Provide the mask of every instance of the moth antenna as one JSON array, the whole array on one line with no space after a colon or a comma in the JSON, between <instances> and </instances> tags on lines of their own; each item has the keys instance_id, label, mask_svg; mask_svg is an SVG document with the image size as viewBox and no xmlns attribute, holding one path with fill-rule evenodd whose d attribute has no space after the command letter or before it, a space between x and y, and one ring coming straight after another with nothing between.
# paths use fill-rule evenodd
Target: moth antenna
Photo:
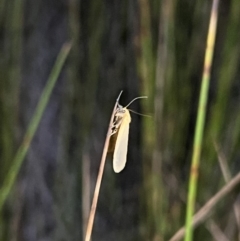
<instances>
[{"instance_id":1,"label":"moth antenna","mask_svg":"<svg viewBox=\"0 0 240 241\"><path fill-rule=\"evenodd\" d=\"M135 101L135 100L145 98L149 98L146 96L142 96L134 98L127 106L124 107L126 108Z\"/></svg>"},{"instance_id":2,"label":"moth antenna","mask_svg":"<svg viewBox=\"0 0 240 241\"><path fill-rule=\"evenodd\" d=\"M143 113L139 113L130 109L128 109L129 111L142 116L148 117L152 117L153 116L142 114Z\"/></svg>"}]
</instances>

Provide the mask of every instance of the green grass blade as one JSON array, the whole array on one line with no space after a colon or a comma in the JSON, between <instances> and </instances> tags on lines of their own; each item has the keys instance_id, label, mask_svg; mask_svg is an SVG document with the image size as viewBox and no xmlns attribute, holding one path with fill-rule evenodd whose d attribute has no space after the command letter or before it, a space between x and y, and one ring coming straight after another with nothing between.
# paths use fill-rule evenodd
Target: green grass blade
<instances>
[{"instance_id":1,"label":"green grass blade","mask_svg":"<svg viewBox=\"0 0 240 241\"><path fill-rule=\"evenodd\" d=\"M16 180L18 174L21 167L30 145L42 117L44 111L48 102L53 89L61 71L61 70L71 48L71 44L65 44L62 48L58 56L54 66L50 74L49 78L41 96L37 106L35 112L29 125L25 135L23 141L16 154L8 174L6 178L0 191L0 213L3 206Z\"/></svg>"},{"instance_id":2,"label":"green grass blade","mask_svg":"<svg viewBox=\"0 0 240 241\"><path fill-rule=\"evenodd\" d=\"M198 110L197 117L194 139L192 160L191 167L189 184L188 191L187 209L186 216L186 230L185 241L192 241L193 231L192 222L195 209L196 196L197 190L198 172L200 160L200 156L202 147L202 141L205 122L206 108L208 97L208 92L210 80L210 75L212 63L214 47L215 43L216 32L217 20L218 17L217 12L219 0L213 0L210 22L209 26L207 42L206 50L204 64L204 69L202 77L202 81L200 95Z\"/></svg>"}]
</instances>

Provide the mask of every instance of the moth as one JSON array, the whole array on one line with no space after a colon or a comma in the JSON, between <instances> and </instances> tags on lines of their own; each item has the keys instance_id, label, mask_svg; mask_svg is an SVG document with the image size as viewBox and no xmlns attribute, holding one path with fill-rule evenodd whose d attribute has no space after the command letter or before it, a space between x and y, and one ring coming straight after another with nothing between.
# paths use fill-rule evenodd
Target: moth
<instances>
[{"instance_id":1,"label":"moth","mask_svg":"<svg viewBox=\"0 0 240 241\"><path fill-rule=\"evenodd\" d=\"M134 99L126 106L124 107L119 104L117 106L114 116L111 133L112 137L111 138L113 141L115 145L115 147L113 151L113 168L114 172L118 173L122 171L124 168L126 164L127 158L128 142L129 134L129 128L131 120L130 111L132 111L126 108L136 100L142 98L147 98L146 96L142 96Z\"/></svg>"}]
</instances>

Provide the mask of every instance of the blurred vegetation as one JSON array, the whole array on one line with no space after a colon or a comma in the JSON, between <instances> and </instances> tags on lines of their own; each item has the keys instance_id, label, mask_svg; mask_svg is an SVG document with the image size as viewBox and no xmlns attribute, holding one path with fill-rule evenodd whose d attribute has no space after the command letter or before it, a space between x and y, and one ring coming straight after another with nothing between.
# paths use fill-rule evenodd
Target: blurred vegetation
<instances>
[{"instance_id":1,"label":"blurred vegetation","mask_svg":"<svg viewBox=\"0 0 240 241\"><path fill-rule=\"evenodd\" d=\"M58 78L60 72L62 68L68 54L70 50L71 46L70 44L65 44L60 52L55 64L50 75L47 83L44 89L38 104L35 112L27 130L21 145L18 150L12 162L10 170L7 172L9 173L5 178L1 189L0 204L0 213L2 210L3 205L5 202L7 197L8 197L14 183L21 167L32 140L37 129L42 116L47 104L49 101L50 96Z\"/></svg>"},{"instance_id":2,"label":"blurred vegetation","mask_svg":"<svg viewBox=\"0 0 240 241\"><path fill-rule=\"evenodd\" d=\"M94 226L92 240L168 240L185 222L186 204L195 125L211 6L213 1L167 0L145 0L121 1L79 0L27 1L1 0L0 7L0 178L1 189L14 163L14 158L20 146L57 56L64 43L72 41L71 52L55 86L17 178L0 215L0 241L70 240L83 240L90 204L110 115L120 90L124 91L120 101L123 106L136 96L147 95L148 99L135 102L131 107L134 111L152 115L152 119L133 114L130 128L128 160L126 167L120 174L113 174L111 154L106 164ZM197 210L223 186L224 180L218 162L218 154L213 146L216 142L226 159L232 176L239 172L240 112L240 67L240 34L240 2L236 0L220 1L219 18L210 87L200 166L197 205ZM215 210L211 218L230 240L237 240L239 230L233 215L233 204L239 203L238 191L233 191ZM194 240L213 240L214 235L203 222L194 233Z\"/></svg>"}]
</instances>

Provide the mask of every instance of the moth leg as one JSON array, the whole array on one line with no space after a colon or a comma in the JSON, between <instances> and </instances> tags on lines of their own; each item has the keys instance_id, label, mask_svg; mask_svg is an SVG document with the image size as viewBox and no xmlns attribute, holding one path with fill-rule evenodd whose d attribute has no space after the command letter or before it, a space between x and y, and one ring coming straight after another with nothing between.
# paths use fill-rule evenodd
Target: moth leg
<instances>
[{"instance_id":1,"label":"moth leg","mask_svg":"<svg viewBox=\"0 0 240 241\"><path fill-rule=\"evenodd\" d=\"M120 106L118 107L114 114L113 123L112 123L110 136L114 135L118 130L120 125L121 125L123 119L123 115L125 111L123 110L122 106L118 105Z\"/></svg>"},{"instance_id":2,"label":"moth leg","mask_svg":"<svg viewBox=\"0 0 240 241\"><path fill-rule=\"evenodd\" d=\"M113 123L111 127L111 131L110 136L115 134L118 130L119 126L117 123Z\"/></svg>"},{"instance_id":3,"label":"moth leg","mask_svg":"<svg viewBox=\"0 0 240 241\"><path fill-rule=\"evenodd\" d=\"M111 128L111 131L110 136L115 134L117 132L122 121L122 117L118 116L115 115Z\"/></svg>"},{"instance_id":4,"label":"moth leg","mask_svg":"<svg viewBox=\"0 0 240 241\"><path fill-rule=\"evenodd\" d=\"M112 129L110 135L110 136L114 135L117 131L117 129L112 130L114 129Z\"/></svg>"}]
</instances>

